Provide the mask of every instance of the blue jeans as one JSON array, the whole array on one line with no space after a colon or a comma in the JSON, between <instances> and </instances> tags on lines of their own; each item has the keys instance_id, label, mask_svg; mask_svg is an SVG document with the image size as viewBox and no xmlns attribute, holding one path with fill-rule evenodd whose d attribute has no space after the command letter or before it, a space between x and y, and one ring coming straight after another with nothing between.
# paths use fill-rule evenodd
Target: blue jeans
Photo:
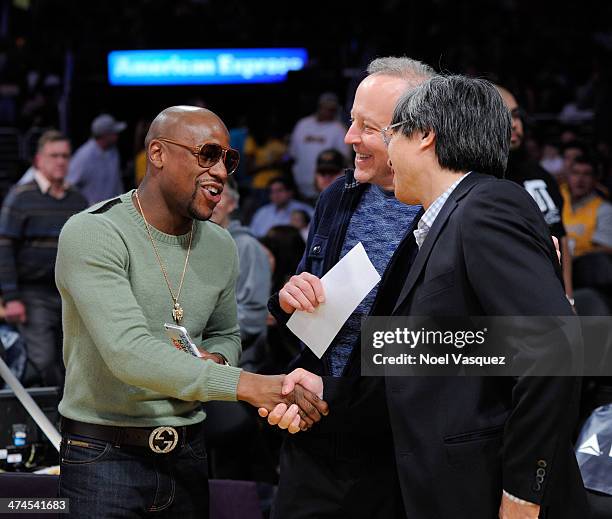
<instances>
[{"instance_id":1,"label":"blue jeans","mask_svg":"<svg viewBox=\"0 0 612 519\"><path fill-rule=\"evenodd\" d=\"M60 452L61 470L59 488L60 497L70 498L70 517L94 519L151 517L187 518L209 518L209 495L207 457L203 437L199 435L190 441L179 445L169 454L157 454L144 447L122 446L118 448L109 443L74 434L63 434Z\"/></svg>"}]
</instances>

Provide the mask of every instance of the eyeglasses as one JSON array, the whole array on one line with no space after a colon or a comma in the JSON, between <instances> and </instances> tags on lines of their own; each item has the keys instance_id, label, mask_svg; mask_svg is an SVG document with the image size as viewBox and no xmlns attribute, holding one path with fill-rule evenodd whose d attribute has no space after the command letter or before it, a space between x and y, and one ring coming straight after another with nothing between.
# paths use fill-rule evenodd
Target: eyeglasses
<instances>
[{"instance_id":1,"label":"eyeglasses","mask_svg":"<svg viewBox=\"0 0 612 519\"><path fill-rule=\"evenodd\" d=\"M228 176L233 174L236 170L238 166L240 157L238 150L224 147L217 143L206 143L195 146L191 146L166 138L158 138L157 140L173 144L184 148L188 150L197 157L199 167L207 169L210 168L222 160L227 172Z\"/></svg>"},{"instance_id":2,"label":"eyeglasses","mask_svg":"<svg viewBox=\"0 0 612 519\"><path fill-rule=\"evenodd\" d=\"M405 120L404 120L397 123L392 124L385 127L380 130L382 135L383 142L384 142L386 146L388 146L393 135L393 134L392 130L397 127L402 125L409 121Z\"/></svg>"}]
</instances>

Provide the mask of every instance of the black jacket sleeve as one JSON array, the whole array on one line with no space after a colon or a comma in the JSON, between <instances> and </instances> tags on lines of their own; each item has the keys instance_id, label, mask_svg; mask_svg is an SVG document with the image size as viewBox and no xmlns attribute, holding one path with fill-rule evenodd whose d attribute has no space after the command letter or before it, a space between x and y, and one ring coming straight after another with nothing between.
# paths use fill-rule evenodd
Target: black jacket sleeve
<instances>
[{"instance_id":1,"label":"black jacket sleeve","mask_svg":"<svg viewBox=\"0 0 612 519\"><path fill-rule=\"evenodd\" d=\"M559 265L548 229L536 204L522 188L510 181L482 183L462 214L461 233L467 276L476 296L489 315L506 316L572 316L572 310L564 295ZM556 461L563 459L566 454L559 451L569 445L575 417L574 406L578 398L579 380L573 377L518 377L512 391L512 411L505 425L503 452L503 488L512 494L527 501L545 504L547 483L553 476Z\"/></svg>"}]
</instances>

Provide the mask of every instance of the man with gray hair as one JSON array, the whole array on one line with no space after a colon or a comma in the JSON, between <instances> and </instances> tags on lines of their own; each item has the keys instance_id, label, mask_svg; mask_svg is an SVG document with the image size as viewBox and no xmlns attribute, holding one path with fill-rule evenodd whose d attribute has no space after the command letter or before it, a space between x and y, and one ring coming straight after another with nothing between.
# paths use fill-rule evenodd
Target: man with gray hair
<instances>
[{"instance_id":1,"label":"man with gray hair","mask_svg":"<svg viewBox=\"0 0 612 519\"><path fill-rule=\"evenodd\" d=\"M311 391L324 394L333 412L310 433L286 437L281 454L281 472L278 492L272 517L287 519L313 517L389 518L402 516L402 506L396 477L393 446L382 378L360 378L360 323L375 307L384 308L387 303L378 296L375 287L351 315L321 360L306 348L294 364L322 376L318 377L300 369L286 377L292 383L320 381ZM405 90L416 86L435 73L429 66L406 57L387 57L374 60L367 69L368 75L357 88L351 113L351 124L344 141L356 152L355 169L350 169L321 194L311 225L306 250L295 276L270 300L269 309L280 323L285 323L294 311L313 311L325 296L319 279L360 241L376 269L382 275L401 240L420 213L421 207L401 205L393 196L393 174L387 163L389 158L380 131L389 124L395 104ZM269 417L270 422L286 429L294 418L293 412L281 404Z\"/></svg>"},{"instance_id":2,"label":"man with gray hair","mask_svg":"<svg viewBox=\"0 0 612 519\"><path fill-rule=\"evenodd\" d=\"M400 98L390 126L384 129L397 198L407 204L421 203L425 210L410 236L399 246L397 259L390 265L380 293L401 291L390 316L573 316L572 309L565 296L559 264L547 226L536 203L524 189L513 182L496 179L505 173L510 141L511 116L495 86L487 81L459 76L436 76ZM585 493L571 445L572 430L576 422L580 380L574 377L387 377L387 398L406 517L452 517L458 519L534 519L541 517L567 519L587 516ZM530 366L539 364L548 352L543 348L530 351ZM562 353L563 343L557 342L553 346ZM416 252L414 262L402 261ZM423 406L423 397L435 404Z\"/></svg>"}]
</instances>

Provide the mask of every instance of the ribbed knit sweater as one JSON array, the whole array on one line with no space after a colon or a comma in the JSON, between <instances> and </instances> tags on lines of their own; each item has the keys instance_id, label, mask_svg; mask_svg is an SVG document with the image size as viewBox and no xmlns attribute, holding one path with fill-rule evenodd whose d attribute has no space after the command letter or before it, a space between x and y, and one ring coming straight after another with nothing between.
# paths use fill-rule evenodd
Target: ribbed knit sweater
<instances>
[{"instance_id":1,"label":"ribbed knit sweater","mask_svg":"<svg viewBox=\"0 0 612 519\"><path fill-rule=\"evenodd\" d=\"M202 360L175 349L165 334L164 323L172 323L172 301L147 233L144 220L132 202L130 192L110 201L102 202L71 218L64 227L60 236L56 269L56 280L63 302L64 358L66 369L66 386L59 410L64 417L90 423L127 426L187 425L201 421L205 416L198 402L210 400L235 400L240 369ZM185 312L182 322L196 344L211 352L222 353L234 367L239 359L240 344L235 295L238 262L235 244L227 231L210 222L195 222L192 249L179 301ZM189 235L172 236L150 228L176 294L187 251Z\"/></svg>"},{"instance_id":2,"label":"ribbed knit sweater","mask_svg":"<svg viewBox=\"0 0 612 519\"><path fill-rule=\"evenodd\" d=\"M34 289L55 292L54 271L58 237L63 226L70 217L86 208L88 204L82 195L72 188L67 188L64 198L58 199L42 192L37 183L34 181L12 188L4 201L0 218L0 288L4 302L21 299L20 289Z\"/></svg>"}]
</instances>

